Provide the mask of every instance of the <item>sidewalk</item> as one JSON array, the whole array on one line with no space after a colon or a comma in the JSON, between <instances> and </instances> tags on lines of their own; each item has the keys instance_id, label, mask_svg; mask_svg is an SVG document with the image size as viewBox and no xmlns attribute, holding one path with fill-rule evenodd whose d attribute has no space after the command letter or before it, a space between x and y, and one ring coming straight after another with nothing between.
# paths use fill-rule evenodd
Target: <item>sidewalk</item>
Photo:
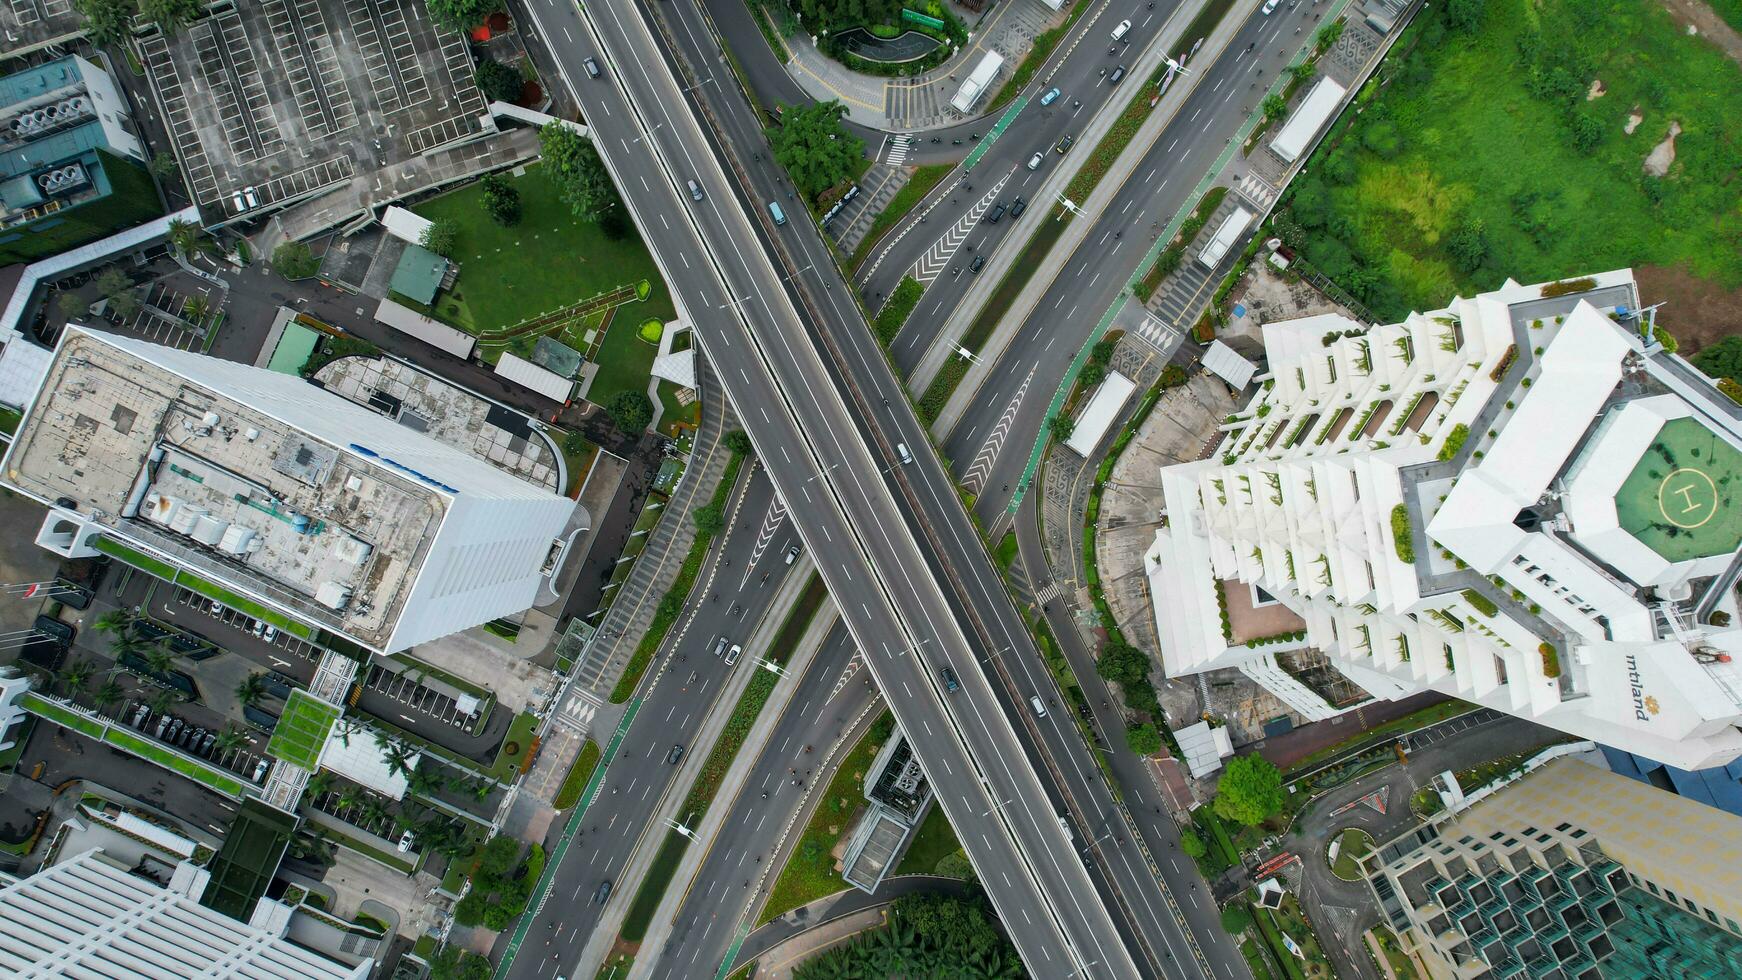
<instances>
[{"instance_id":1,"label":"sidewalk","mask_svg":"<svg viewBox=\"0 0 1742 980\"><path fill-rule=\"evenodd\" d=\"M997 5L977 24L970 24L970 42L939 67L918 76L888 78L855 72L821 52L808 36L801 34L780 39L791 58L784 69L806 93L819 101L835 99L846 105L849 120L881 131L918 132L958 125L985 111L990 99L1032 47L1034 36L1063 22L1068 11L1052 11L1037 0L1005 0ZM949 104L962 82L988 51L998 51L1005 61L989 92L968 116L958 112Z\"/></svg>"},{"instance_id":2,"label":"sidewalk","mask_svg":"<svg viewBox=\"0 0 1742 980\"><path fill-rule=\"evenodd\" d=\"M692 845L685 853L662 900L657 907L641 944L644 949L663 949L668 940L672 924L698 873L709 855L725 820L733 813L734 804L787 708L797 687L837 620L837 609L831 598L819 605L778 682L724 776L712 803L696 828ZM802 592L814 566L806 557L787 578L775 615L767 616L751 642L765 644L780 630L797 595ZM645 976L658 960L644 958L630 973L629 977ZM744 682L737 685L731 703L735 705L749 679L750 671L739 671Z\"/></svg>"},{"instance_id":3,"label":"sidewalk","mask_svg":"<svg viewBox=\"0 0 1742 980\"><path fill-rule=\"evenodd\" d=\"M931 428L941 438L953 429L979 388L1063 266L1099 222L1102 214L1201 79L1200 72L1190 72L1175 82L1086 201L1074 202L1082 209L1050 251L1043 264L1013 302ZM923 392L955 349L954 345L995 292L1041 222L1052 220L1052 208L1036 208L1028 228L993 253L985 270L944 323L909 379L910 391ZM1162 65L1190 22L1188 6L1179 7L1131 68L1130 76L1146 80ZM1097 147L1129 104L1115 101L1098 114L1077 140L1087 150ZM1241 24L1239 16L1225 17L1193 61L1200 64L1217 57ZM1079 166L1054 167L1033 200L1057 200L1079 170Z\"/></svg>"},{"instance_id":4,"label":"sidewalk","mask_svg":"<svg viewBox=\"0 0 1742 980\"><path fill-rule=\"evenodd\" d=\"M635 845L634 855L616 881L616 891L625 897L636 894L663 841L668 824L700 775L721 733L755 673L751 668L734 671L717 695L674 778L663 788L659 804ZM770 712L766 704L696 831L695 840L708 839L731 808L723 803L737 794L749 761L755 758L780 712ZM779 632L815 568L807 556L797 561L781 584L780 590L746 644L746 667L755 666L754 654L767 646ZM616 941L631 902L623 901L609 904L581 953L576 975L589 975L600 967ZM783 705L821 642L817 621L824 619L821 608L768 702ZM649 949L659 948L680 892L670 887L640 945ZM690 846L672 882L686 881L706 852Z\"/></svg>"}]
</instances>

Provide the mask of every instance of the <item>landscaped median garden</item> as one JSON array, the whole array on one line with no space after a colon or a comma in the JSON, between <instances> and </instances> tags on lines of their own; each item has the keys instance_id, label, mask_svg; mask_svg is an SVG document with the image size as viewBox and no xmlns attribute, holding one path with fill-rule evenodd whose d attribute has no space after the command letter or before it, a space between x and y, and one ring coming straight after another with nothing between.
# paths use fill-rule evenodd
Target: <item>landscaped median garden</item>
<instances>
[{"instance_id":1,"label":"landscaped median garden","mask_svg":"<svg viewBox=\"0 0 1742 980\"><path fill-rule=\"evenodd\" d=\"M631 697L667 634L681 615L699 574L712 540L724 527L726 506L743 464L750 454L749 439L740 431L727 434L722 443L731 456L710 501L691 513L696 525L696 535L674 581L660 600L652 622L637 644L609 699L613 704L624 703Z\"/></svg>"}]
</instances>

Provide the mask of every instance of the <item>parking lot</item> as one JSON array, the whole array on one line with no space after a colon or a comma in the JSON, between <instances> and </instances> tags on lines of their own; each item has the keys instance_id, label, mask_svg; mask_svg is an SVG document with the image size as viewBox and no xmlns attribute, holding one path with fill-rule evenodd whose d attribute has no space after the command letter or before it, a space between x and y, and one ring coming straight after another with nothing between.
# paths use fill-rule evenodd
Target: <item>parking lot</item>
<instances>
[{"instance_id":1,"label":"parking lot","mask_svg":"<svg viewBox=\"0 0 1742 980\"><path fill-rule=\"evenodd\" d=\"M435 27L422 13L420 0L266 0L245 6L217 8L173 38L153 33L140 44L152 97L161 110L189 187L212 221L273 210L292 201L347 184L356 173L410 175L418 168L405 166L430 150L490 133L484 100L472 81L473 61L460 34Z\"/></svg>"},{"instance_id":2,"label":"parking lot","mask_svg":"<svg viewBox=\"0 0 1742 980\"><path fill-rule=\"evenodd\" d=\"M323 656L321 648L289 633L275 629L248 616L180 586L172 587L166 603L183 620L190 616L204 617L233 631L229 640L212 637L220 646L252 659L300 686L306 686ZM374 713L382 712L381 698L391 703L393 713L384 717L427 737L421 726L438 725L469 733L475 716L461 712L454 698L373 663L365 670L364 689L377 695L361 706ZM245 639L233 634L246 634Z\"/></svg>"}]
</instances>

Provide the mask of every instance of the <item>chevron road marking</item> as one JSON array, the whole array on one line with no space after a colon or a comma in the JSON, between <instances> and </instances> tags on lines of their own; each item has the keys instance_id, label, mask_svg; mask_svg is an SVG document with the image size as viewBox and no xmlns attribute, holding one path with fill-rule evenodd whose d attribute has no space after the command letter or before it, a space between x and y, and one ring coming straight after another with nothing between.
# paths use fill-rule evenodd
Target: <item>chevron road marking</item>
<instances>
[{"instance_id":1,"label":"chevron road marking","mask_svg":"<svg viewBox=\"0 0 1742 980\"><path fill-rule=\"evenodd\" d=\"M862 652L856 651L843 668L839 678L824 703L827 704L840 694L857 674L862 665Z\"/></svg>"},{"instance_id":2,"label":"chevron road marking","mask_svg":"<svg viewBox=\"0 0 1742 980\"><path fill-rule=\"evenodd\" d=\"M922 283L930 285L949 264L955 253L984 215L996 201L1001 190L1015 172L1013 168L980 198L968 212L940 237L914 265L909 274Z\"/></svg>"},{"instance_id":3,"label":"chevron road marking","mask_svg":"<svg viewBox=\"0 0 1742 980\"><path fill-rule=\"evenodd\" d=\"M973 494L979 494L988 475L1002 449L1021 403L1038 368L1038 361L1036 361L979 450L962 482L963 487Z\"/></svg>"},{"instance_id":4,"label":"chevron road marking","mask_svg":"<svg viewBox=\"0 0 1742 980\"><path fill-rule=\"evenodd\" d=\"M574 689L560 712L558 712L554 719L584 736L590 732L592 720L602 703L596 696L584 690Z\"/></svg>"},{"instance_id":5,"label":"chevron road marking","mask_svg":"<svg viewBox=\"0 0 1742 980\"><path fill-rule=\"evenodd\" d=\"M751 557L747 563L749 567L754 567L760 560L772 538L781 526L787 513L783 499L776 493L757 536Z\"/></svg>"},{"instance_id":6,"label":"chevron road marking","mask_svg":"<svg viewBox=\"0 0 1742 980\"><path fill-rule=\"evenodd\" d=\"M1178 329L1167 324L1152 314L1146 311L1144 318L1136 328L1139 337L1164 354L1170 353L1173 345L1181 336Z\"/></svg>"}]
</instances>

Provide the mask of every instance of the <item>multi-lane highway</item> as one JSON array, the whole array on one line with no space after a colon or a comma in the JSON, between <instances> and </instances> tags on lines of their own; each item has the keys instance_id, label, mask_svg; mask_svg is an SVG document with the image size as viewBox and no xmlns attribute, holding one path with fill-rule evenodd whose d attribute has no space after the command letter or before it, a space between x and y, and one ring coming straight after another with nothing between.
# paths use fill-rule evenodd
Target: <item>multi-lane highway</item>
<instances>
[{"instance_id":1,"label":"multi-lane highway","mask_svg":"<svg viewBox=\"0 0 1742 980\"><path fill-rule=\"evenodd\" d=\"M583 825L553 876L546 904L535 912L509 976L527 978L569 974L575 954L599 923L603 909L590 899L605 880L618 885L636 847L650 841L656 846L665 833L658 816L669 793L681 797L689 783L673 784L688 756L707 750L693 741L709 714L732 707L720 699L733 671L755 670L759 650L747 649L738 663L729 667L712 652L719 637L747 644L790 570L783 557L796 538L788 522L772 515L773 487L758 474L734 500L735 532L727 535L699 576L695 603L674 630L663 661L653 667L653 679L639 692L644 700L608 768ZM675 764L668 757L673 745L682 745L686 757Z\"/></svg>"},{"instance_id":2,"label":"multi-lane highway","mask_svg":"<svg viewBox=\"0 0 1742 980\"><path fill-rule=\"evenodd\" d=\"M905 469L914 534L934 541L935 574L950 584L953 609L978 632L976 651L982 667L994 675L996 704L1019 725L1022 747L1037 769L1049 774L1047 803L1075 824L1072 835L1106 900L1120 911L1121 929L1149 961L1146 969L1190 976L1201 974L1190 940L1179 925L1179 906L1158 885L1143 845L1125 830L1125 822L1072 722L1055 709L1038 718L1028 705L1030 697L1053 698L1055 689L978 536L962 511L949 476L924 453ZM911 447L923 445L924 435L912 413L900 411L902 395L838 276L820 238L808 224L781 236L786 262L796 281L808 287L828 342L884 429ZM713 53L707 25L692 2L681 0L656 6L671 21L670 34L695 73L686 79L694 96L704 98L723 142L732 146L758 198L779 194L783 176L768 160L753 163L763 140L756 120ZM1238 956L1219 930L1197 937L1214 972L1228 977L1244 969Z\"/></svg>"},{"instance_id":3,"label":"multi-lane highway","mask_svg":"<svg viewBox=\"0 0 1742 980\"><path fill-rule=\"evenodd\" d=\"M1047 975L1137 975L1137 962L1089 880L975 657L945 590L932 572L930 548L913 534L894 445L859 427L874 404L844 388L793 305L792 282L768 261L774 238L807 240L815 235L793 222L776 228L761 201L742 201L715 155L720 148L700 126L637 7L577 10L567 3L534 1L530 7L557 59L566 69L593 135L656 258L728 392L833 595L840 597L844 619L922 759L945 807L1033 973ZM917 462L909 469L948 485L921 441L912 440ZM934 671L944 662L956 667L964 690L946 698ZM917 432L917 422L900 400L884 410L902 431ZM587 56L599 56L607 78L588 82L578 67ZM699 202L683 189L692 179L703 193ZM879 360L883 384L894 383ZM952 492L947 499L965 524Z\"/></svg>"}]
</instances>

